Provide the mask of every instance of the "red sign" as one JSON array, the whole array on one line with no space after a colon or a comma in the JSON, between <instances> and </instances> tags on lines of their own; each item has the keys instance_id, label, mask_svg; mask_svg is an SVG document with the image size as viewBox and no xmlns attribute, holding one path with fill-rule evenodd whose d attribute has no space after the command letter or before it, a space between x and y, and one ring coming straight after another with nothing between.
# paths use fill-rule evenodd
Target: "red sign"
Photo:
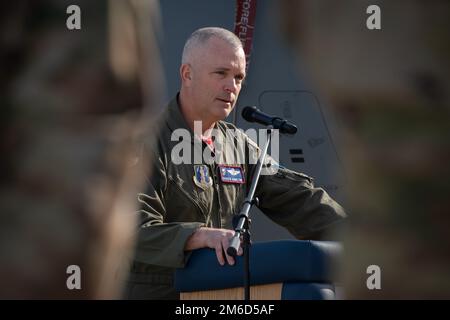
<instances>
[{"instance_id":1,"label":"red sign","mask_svg":"<svg viewBox=\"0 0 450 320\"><path fill-rule=\"evenodd\" d=\"M247 72L250 60L255 22L256 8L257 0L236 0L236 4L237 6L236 10L235 27L234 33L238 36L242 43L246 57L246 68Z\"/></svg>"}]
</instances>

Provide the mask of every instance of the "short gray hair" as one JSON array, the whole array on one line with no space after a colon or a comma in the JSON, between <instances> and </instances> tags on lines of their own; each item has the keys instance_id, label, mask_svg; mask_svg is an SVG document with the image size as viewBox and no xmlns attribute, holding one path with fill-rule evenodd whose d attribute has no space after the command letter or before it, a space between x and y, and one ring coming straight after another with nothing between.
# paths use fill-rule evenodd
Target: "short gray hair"
<instances>
[{"instance_id":1,"label":"short gray hair","mask_svg":"<svg viewBox=\"0 0 450 320\"><path fill-rule=\"evenodd\" d=\"M222 28L214 27L206 27L204 28L200 28L193 32L187 40L184 47L182 55L182 64L187 63L191 57L190 57L192 49L205 44L210 38L215 37L225 41L236 50L243 49L242 43L238 37L233 33L228 30Z\"/></svg>"}]
</instances>

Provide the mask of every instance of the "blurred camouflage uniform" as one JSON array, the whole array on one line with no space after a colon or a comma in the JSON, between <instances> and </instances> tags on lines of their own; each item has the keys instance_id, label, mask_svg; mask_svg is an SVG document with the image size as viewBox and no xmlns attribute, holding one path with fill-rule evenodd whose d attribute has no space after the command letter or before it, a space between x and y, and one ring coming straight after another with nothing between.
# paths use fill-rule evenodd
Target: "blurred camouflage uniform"
<instances>
[{"instance_id":1,"label":"blurred camouflage uniform","mask_svg":"<svg viewBox=\"0 0 450 320\"><path fill-rule=\"evenodd\" d=\"M0 5L0 35L2 60L1 85L1 135L0 243L0 297L9 299L94 298L116 298L120 296L133 242L135 194L142 187L142 171L132 164L137 153L134 147L144 105L151 104L153 91L142 89L140 76L135 71L143 69L136 47L130 48L123 34L108 33L108 1L62 1L58 0L20 1L5 2ZM136 68L127 73L128 77L122 77L108 62L108 43L122 42L121 47L127 52L121 57L134 61ZM68 5L78 5L81 10L81 30L68 30L66 25ZM65 284L69 276L66 272L69 265L78 265L81 269L81 290L70 290ZM140 14L118 21L117 16L110 18L110 26L118 22L124 26L139 26L136 16L145 16L150 12L139 7ZM158 59L147 51L141 55L152 59L152 67L157 67ZM127 28L127 36L140 43L132 29ZM137 33L151 43L152 37L145 37L152 29ZM128 5L130 10L136 9L128 0L121 5ZM151 113L146 113L146 122L151 121ZM146 25L152 19L146 16ZM151 80L151 72L145 76Z\"/></svg>"},{"instance_id":2,"label":"blurred camouflage uniform","mask_svg":"<svg viewBox=\"0 0 450 320\"><path fill-rule=\"evenodd\" d=\"M285 38L301 55L304 64L308 66L320 92L329 100L342 125L340 141L348 178L349 209L352 213L345 243L345 258L342 265L345 289L347 298L450 298L450 197L450 120L450 45L450 3L446 1L367 1L353 0L342 2L319 0L302 1L282 1L281 10ZM369 290L365 284L369 276L365 271L369 265L378 265L381 270L381 290ZM378 5L381 10L381 30L369 30L366 26L368 5Z\"/></svg>"}]
</instances>

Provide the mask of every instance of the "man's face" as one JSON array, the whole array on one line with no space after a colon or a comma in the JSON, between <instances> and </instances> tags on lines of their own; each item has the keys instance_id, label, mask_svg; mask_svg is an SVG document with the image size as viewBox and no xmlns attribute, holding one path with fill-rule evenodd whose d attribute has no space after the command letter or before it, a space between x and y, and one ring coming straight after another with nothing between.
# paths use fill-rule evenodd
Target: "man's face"
<instances>
[{"instance_id":1,"label":"man's face","mask_svg":"<svg viewBox=\"0 0 450 320\"><path fill-rule=\"evenodd\" d=\"M235 50L223 40L216 38L211 38L203 47L198 49L198 54L192 65L192 73L191 92L195 110L202 120L214 122L225 119L233 109L237 100L245 74L245 55L242 49Z\"/></svg>"}]
</instances>

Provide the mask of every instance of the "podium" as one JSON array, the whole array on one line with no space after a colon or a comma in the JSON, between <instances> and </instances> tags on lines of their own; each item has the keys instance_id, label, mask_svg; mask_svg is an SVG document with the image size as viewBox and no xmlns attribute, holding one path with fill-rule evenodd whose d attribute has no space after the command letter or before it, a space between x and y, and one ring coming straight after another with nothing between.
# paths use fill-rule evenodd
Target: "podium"
<instances>
[{"instance_id":1,"label":"podium","mask_svg":"<svg viewBox=\"0 0 450 320\"><path fill-rule=\"evenodd\" d=\"M250 263L251 287L250 296L252 300L328 300L337 298L333 276L337 263L342 251L341 243L328 241L281 240L275 241L254 243L251 247L250 256ZM176 269L174 285L182 300L244 300L244 289L243 284L244 278L243 257L236 257L236 262L234 266L225 265L220 267L213 249L202 248L204 249L193 250L185 268Z\"/></svg>"}]
</instances>

